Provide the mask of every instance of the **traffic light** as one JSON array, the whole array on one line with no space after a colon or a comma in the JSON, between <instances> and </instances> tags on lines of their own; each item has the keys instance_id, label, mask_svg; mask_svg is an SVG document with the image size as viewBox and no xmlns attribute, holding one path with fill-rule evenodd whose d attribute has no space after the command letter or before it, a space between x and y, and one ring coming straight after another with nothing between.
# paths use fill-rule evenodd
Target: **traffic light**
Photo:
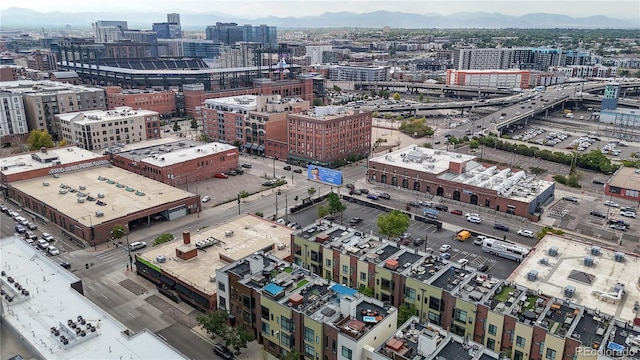
<instances>
[{"instance_id":1,"label":"traffic light","mask_svg":"<svg viewBox=\"0 0 640 360\"><path fill-rule=\"evenodd\" d=\"M237 198L237 202L239 205L241 201L241 197L239 193L238 193Z\"/></svg>"}]
</instances>

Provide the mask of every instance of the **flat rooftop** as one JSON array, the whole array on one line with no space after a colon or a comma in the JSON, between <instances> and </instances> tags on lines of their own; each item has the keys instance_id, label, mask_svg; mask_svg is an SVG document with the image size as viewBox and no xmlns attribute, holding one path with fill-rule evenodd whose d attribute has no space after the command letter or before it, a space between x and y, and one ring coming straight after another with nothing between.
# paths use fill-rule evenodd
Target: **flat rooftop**
<instances>
[{"instance_id":1,"label":"flat rooftop","mask_svg":"<svg viewBox=\"0 0 640 360\"><path fill-rule=\"evenodd\" d=\"M57 177L49 176L20 181L12 182L11 186L37 199L51 208L64 209L65 214L70 217L76 219L86 227L94 226L120 218L124 216L160 206L164 204L185 200L195 195L148 178L114 167L103 166L81 170L56 174ZM85 200L78 203L79 197ZM80 192L86 196L80 197ZM99 210L101 216L96 215Z\"/></svg>"},{"instance_id":2,"label":"flat rooftop","mask_svg":"<svg viewBox=\"0 0 640 360\"><path fill-rule=\"evenodd\" d=\"M96 124L96 123L120 120L127 120L133 118L138 118L144 116L158 115L158 112L147 110L135 110L130 107L118 107L113 110L91 110L60 114L56 115L60 120L69 121L77 124L84 125Z\"/></svg>"},{"instance_id":3,"label":"flat rooftop","mask_svg":"<svg viewBox=\"0 0 640 360\"><path fill-rule=\"evenodd\" d=\"M74 146L69 146L60 148L49 148L46 153L38 151L3 157L0 158L0 171L6 175L15 174L54 166L53 160L58 160L61 165L67 164L83 160L94 159L102 164L109 164L107 158L102 155Z\"/></svg>"},{"instance_id":4,"label":"flat rooftop","mask_svg":"<svg viewBox=\"0 0 640 360\"><path fill-rule=\"evenodd\" d=\"M623 167L616 172L609 181L608 184L611 187L617 187L623 189L640 190L640 170L635 168Z\"/></svg>"},{"instance_id":5,"label":"flat rooftop","mask_svg":"<svg viewBox=\"0 0 640 360\"><path fill-rule=\"evenodd\" d=\"M565 298L565 286L571 286L575 287L575 294L570 298L573 303L592 309L599 309L602 313L611 315L628 322L636 317L632 306L640 300L640 292L637 287L638 277L637 270L640 266L638 255L621 253L611 249L594 247L589 244L547 234L529 254L521 264L511 275L508 280L529 288L560 299ZM531 270L537 270L537 277L535 281L528 280L528 275ZM549 248L557 248L558 256L549 255ZM620 297L616 288L620 288L619 284L624 285L624 293ZM585 265L585 260L588 256L593 262L592 266ZM615 261L616 254L623 257L623 261ZM545 260L548 265L542 265Z\"/></svg>"},{"instance_id":6,"label":"flat rooftop","mask_svg":"<svg viewBox=\"0 0 640 360\"><path fill-rule=\"evenodd\" d=\"M476 161L476 156L426 148L415 145L412 145L387 154L376 157L369 160L380 164L403 168L436 175L440 179L459 183L463 186L484 188L496 191L500 196L527 202L531 201L539 194L553 185L553 182L537 179L535 175L527 174L522 169L500 168L493 165L484 165ZM460 172L452 170L460 168Z\"/></svg>"},{"instance_id":7,"label":"flat rooftop","mask_svg":"<svg viewBox=\"0 0 640 360\"><path fill-rule=\"evenodd\" d=\"M455 267L450 265L448 269L437 277L432 281L432 285L442 289L450 292L462 284L462 283L473 271Z\"/></svg>"},{"instance_id":8,"label":"flat rooftop","mask_svg":"<svg viewBox=\"0 0 640 360\"><path fill-rule=\"evenodd\" d=\"M278 225L270 221L251 215L247 215L230 222L196 233L190 233L190 243L187 247L195 248L197 243L212 244L199 251L196 257L185 262L176 256L176 248L184 249L183 239L181 238L139 252L137 256L142 258L152 263L163 271L174 275L175 277L191 284L206 294L214 294L217 289L217 283L210 281L211 277L215 277L217 270L256 252L273 249L270 253L279 259L285 259L291 254L288 246L293 229ZM167 260L162 263L157 261L159 256L164 256Z\"/></svg>"},{"instance_id":9,"label":"flat rooftop","mask_svg":"<svg viewBox=\"0 0 640 360\"><path fill-rule=\"evenodd\" d=\"M77 283L79 279L40 252L17 237L11 237L0 240L2 251L0 285L3 291L13 295L13 301L9 302L2 296L3 321L23 335L23 339L31 344L34 349L40 353L36 358L49 359L177 359L186 357L149 331L142 331L129 337L122 332L128 329L75 290L71 288L71 284ZM80 328L85 331L85 336L76 335L75 328ZM69 340L66 345L60 340L63 335ZM17 282L28 294L18 289ZM91 331L89 324L96 330ZM54 327L57 331L58 335L53 332ZM79 316L84 320L80 321Z\"/></svg>"},{"instance_id":10,"label":"flat rooftop","mask_svg":"<svg viewBox=\"0 0 640 360\"><path fill-rule=\"evenodd\" d=\"M76 85L46 80L41 80L37 81L31 80L17 80L15 81L6 81L0 82L0 89L15 93L19 93L27 95L45 95L53 93L70 92L78 93L91 91L100 92L104 92L104 89L96 87L90 87L83 85Z\"/></svg>"},{"instance_id":11,"label":"flat rooftop","mask_svg":"<svg viewBox=\"0 0 640 360\"><path fill-rule=\"evenodd\" d=\"M207 109L221 108L222 111L224 108L228 108L230 110L235 108L240 109L247 111L255 111L257 108L257 95L241 95L239 96L234 96L218 98L210 99L205 100L204 105Z\"/></svg>"},{"instance_id":12,"label":"flat rooftop","mask_svg":"<svg viewBox=\"0 0 640 360\"><path fill-rule=\"evenodd\" d=\"M127 151L126 153L120 153L118 154L134 161L138 161L160 167L170 166L184 162L208 156L237 148L231 145L216 142L203 144L199 142L197 145L181 141L171 143L166 143L162 145L144 148L136 150Z\"/></svg>"}]
</instances>

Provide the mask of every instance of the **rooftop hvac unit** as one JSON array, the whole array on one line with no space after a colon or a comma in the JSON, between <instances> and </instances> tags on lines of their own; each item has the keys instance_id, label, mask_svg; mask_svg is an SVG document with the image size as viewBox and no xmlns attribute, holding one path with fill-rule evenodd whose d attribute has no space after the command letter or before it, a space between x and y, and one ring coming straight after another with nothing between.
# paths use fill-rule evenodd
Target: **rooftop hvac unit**
<instances>
[{"instance_id":1,"label":"rooftop hvac unit","mask_svg":"<svg viewBox=\"0 0 640 360\"><path fill-rule=\"evenodd\" d=\"M95 214L96 217L100 217L104 216L104 213L101 211L96 211Z\"/></svg>"},{"instance_id":2,"label":"rooftop hvac unit","mask_svg":"<svg viewBox=\"0 0 640 360\"><path fill-rule=\"evenodd\" d=\"M548 258L544 258L540 259L539 263L543 265L548 265L549 263L549 262Z\"/></svg>"},{"instance_id":3,"label":"rooftop hvac unit","mask_svg":"<svg viewBox=\"0 0 640 360\"><path fill-rule=\"evenodd\" d=\"M166 261L166 257L162 255L159 255L156 257L156 261L159 263L165 263Z\"/></svg>"},{"instance_id":4,"label":"rooftop hvac unit","mask_svg":"<svg viewBox=\"0 0 640 360\"><path fill-rule=\"evenodd\" d=\"M594 265L594 258L590 256L586 256L584 259L584 265L589 267Z\"/></svg>"},{"instance_id":5,"label":"rooftop hvac unit","mask_svg":"<svg viewBox=\"0 0 640 360\"><path fill-rule=\"evenodd\" d=\"M527 274L527 280L532 281L536 281L537 279L538 271L536 270L530 270Z\"/></svg>"},{"instance_id":6,"label":"rooftop hvac unit","mask_svg":"<svg viewBox=\"0 0 640 360\"><path fill-rule=\"evenodd\" d=\"M548 249L548 255L551 256L555 257L558 256L558 248L554 246Z\"/></svg>"},{"instance_id":7,"label":"rooftop hvac unit","mask_svg":"<svg viewBox=\"0 0 640 360\"><path fill-rule=\"evenodd\" d=\"M576 288L573 286L569 285L564 288L564 296L570 298L572 298L575 294Z\"/></svg>"},{"instance_id":8,"label":"rooftop hvac unit","mask_svg":"<svg viewBox=\"0 0 640 360\"><path fill-rule=\"evenodd\" d=\"M45 182L47 181L43 182L43 186L49 186L50 185L49 182Z\"/></svg>"},{"instance_id":9,"label":"rooftop hvac unit","mask_svg":"<svg viewBox=\"0 0 640 360\"><path fill-rule=\"evenodd\" d=\"M68 191L68 189L59 189L59 193L62 194L66 194Z\"/></svg>"},{"instance_id":10,"label":"rooftop hvac unit","mask_svg":"<svg viewBox=\"0 0 640 360\"><path fill-rule=\"evenodd\" d=\"M84 185L79 185L79 189L82 190L86 190L86 186Z\"/></svg>"},{"instance_id":11,"label":"rooftop hvac unit","mask_svg":"<svg viewBox=\"0 0 640 360\"><path fill-rule=\"evenodd\" d=\"M596 246L592 246L590 251L591 253L591 255L598 256L600 255L600 247Z\"/></svg>"},{"instance_id":12,"label":"rooftop hvac unit","mask_svg":"<svg viewBox=\"0 0 640 360\"><path fill-rule=\"evenodd\" d=\"M84 203L85 201L85 199L81 197L79 198L77 198L78 203Z\"/></svg>"},{"instance_id":13,"label":"rooftop hvac unit","mask_svg":"<svg viewBox=\"0 0 640 360\"><path fill-rule=\"evenodd\" d=\"M618 262L624 262L625 260L625 254L621 252L615 252L614 257L615 261Z\"/></svg>"},{"instance_id":14,"label":"rooftop hvac unit","mask_svg":"<svg viewBox=\"0 0 640 360\"><path fill-rule=\"evenodd\" d=\"M105 194L103 193L99 193L97 194L98 198L104 198L105 196Z\"/></svg>"}]
</instances>

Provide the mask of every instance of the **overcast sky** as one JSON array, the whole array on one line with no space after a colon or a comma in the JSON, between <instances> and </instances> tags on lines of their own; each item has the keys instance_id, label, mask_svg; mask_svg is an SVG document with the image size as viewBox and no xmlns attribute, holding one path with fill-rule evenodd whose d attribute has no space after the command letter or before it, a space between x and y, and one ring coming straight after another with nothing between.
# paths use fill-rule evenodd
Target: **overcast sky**
<instances>
[{"instance_id":1,"label":"overcast sky","mask_svg":"<svg viewBox=\"0 0 640 360\"><path fill-rule=\"evenodd\" d=\"M603 1L559 0L512 0L504 1L414 0L405 1L401 0L358 0L344 1L322 0L298 0L278 1L256 0L231 1L207 0L194 1L188 0L111 0L105 1L87 0L83 1L21 0L10 0L2 4L3 9L12 6L32 9L43 12L55 11L80 12L142 11L151 9L155 11L190 13L207 12L217 12L251 18L270 16L282 17L291 16L317 15L327 12L348 11L360 13L382 10L408 12L421 14L432 13L446 15L458 12L471 11L497 12L507 15L520 15L539 12L565 14L574 17L601 15L617 18L635 19L640 23L640 1Z\"/></svg>"}]
</instances>

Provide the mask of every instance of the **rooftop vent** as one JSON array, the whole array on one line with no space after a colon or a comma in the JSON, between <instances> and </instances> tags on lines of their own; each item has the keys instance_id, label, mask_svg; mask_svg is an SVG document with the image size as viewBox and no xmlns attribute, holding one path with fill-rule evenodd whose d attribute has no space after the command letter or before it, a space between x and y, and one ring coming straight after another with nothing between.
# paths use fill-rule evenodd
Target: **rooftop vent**
<instances>
[{"instance_id":1,"label":"rooftop vent","mask_svg":"<svg viewBox=\"0 0 640 360\"><path fill-rule=\"evenodd\" d=\"M50 185L49 182L45 181L41 184L43 184L43 186L49 186Z\"/></svg>"},{"instance_id":2,"label":"rooftop vent","mask_svg":"<svg viewBox=\"0 0 640 360\"><path fill-rule=\"evenodd\" d=\"M86 190L86 186L84 185L79 185L79 189L82 190Z\"/></svg>"},{"instance_id":3,"label":"rooftop vent","mask_svg":"<svg viewBox=\"0 0 640 360\"><path fill-rule=\"evenodd\" d=\"M100 211L96 211L95 214L96 217L102 217L104 216L104 212Z\"/></svg>"},{"instance_id":4,"label":"rooftop vent","mask_svg":"<svg viewBox=\"0 0 640 360\"><path fill-rule=\"evenodd\" d=\"M84 203L85 201L85 199L83 198L77 198L78 203Z\"/></svg>"},{"instance_id":5,"label":"rooftop vent","mask_svg":"<svg viewBox=\"0 0 640 360\"><path fill-rule=\"evenodd\" d=\"M104 198L105 196L105 194L103 193L99 193L97 194L98 198Z\"/></svg>"}]
</instances>

